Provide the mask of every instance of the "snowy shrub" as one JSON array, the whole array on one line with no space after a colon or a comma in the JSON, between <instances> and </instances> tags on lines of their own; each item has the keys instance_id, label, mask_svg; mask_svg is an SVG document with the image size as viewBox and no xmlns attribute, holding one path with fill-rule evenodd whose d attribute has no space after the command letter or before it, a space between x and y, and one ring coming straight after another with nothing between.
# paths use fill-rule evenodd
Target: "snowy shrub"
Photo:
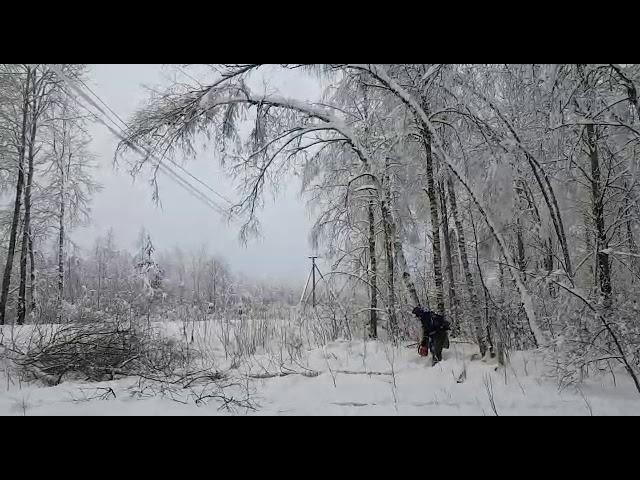
<instances>
[{"instance_id":1,"label":"snowy shrub","mask_svg":"<svg viewBox=\"0 0 640 480\"><path fill-rule=\"evenodd\" d=\"M559 331L551 347L553 363L560 386L576 384L596 373L610 374L615 377L615 372L622 370L635 379L640 373L640 328L637 303L635 297L621 296L610 306L597 305L590 307L580 300L566 302L564 312L559 316L562 320Z\"/></svg>"}]
</instances>

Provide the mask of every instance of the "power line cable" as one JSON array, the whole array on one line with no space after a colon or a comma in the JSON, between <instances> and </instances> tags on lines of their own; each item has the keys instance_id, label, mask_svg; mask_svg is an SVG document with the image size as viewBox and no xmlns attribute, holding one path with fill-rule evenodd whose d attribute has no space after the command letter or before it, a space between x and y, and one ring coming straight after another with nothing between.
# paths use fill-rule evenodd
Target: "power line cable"
<instances>
[{"instance_id":1,"label":"power line cable","mask_svg":"<svg viewBox=\"0 0 640 480\"><path fill-rule=\"evenodd\" d=\"M70 92L65 92L86 110L99 122L109 129L110 132L129 144L131 148L143 157L147 158L151 158L157 161L157 168L193 195L218 213L226 215L226 210L205 194L196 188L160 160L155 157L155 155L143 146L136 145L128 141L122 128L98 105L79 87L73 83L70 79L55 66L49 67L72 88L76 92L91 105L98 110L102 116L110 121L119 131L117 131L109 125L103 119L80 102L77 97L73 96ZM117 115L109 106L96 95L96 97L110 111ZM187 173L195 179L200 181L188 172ZM125 126L126 123L120 119Z\"/></svg>"}]
</instances>

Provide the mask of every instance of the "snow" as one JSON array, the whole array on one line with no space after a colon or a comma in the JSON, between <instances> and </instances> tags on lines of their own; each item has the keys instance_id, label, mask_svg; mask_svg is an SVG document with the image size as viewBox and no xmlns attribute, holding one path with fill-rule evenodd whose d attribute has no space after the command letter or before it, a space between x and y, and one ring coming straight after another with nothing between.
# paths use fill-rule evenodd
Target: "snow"
<instances>
[{"instance_id":1,"label":"snow","mask_svg":"<svg viewBox=\"0 0 640 480\"><path fill-rule=\"evenodd\" d=\"M440 364L431 367L431 359L418 357L414 348L369 341L336 341L319 348L306 350L298 361L287 363L281 370L286 376L250 380L257 411L235 411L240 415L497 415L640 415L640 397L622 371L616 374L615 385L611 375L588 379L580 388L559 389L553 377L547 375L542 353L536 352L515 352L507 369L471 358L475 351L473 344L453 343ZM6 360L0 366L0 415L228 415L232 413L222 409L215 401L198 405L186 395L177 399L186 403L159 396L140 397L130 394L138 378L126 378L100 383L67 382L54 387L20 383L10 370ZM195 333L197 345L208 344L220 363L224 362L223 346L213 340L214 322L201 322L189 326ZM274 372L274 352L261 352L249 361L243 373ZM179 335L185 324L176 322L163 325L168 335ZM318 372L317 376L304 376L290 372ZM493 411L490 398L491 390L495 406Z\"/></svg>"},{"instance_id":2,"label":"snow","mask_svg":"<svg viewBox=\"0 0 640 480\"><path fill-rule=\"evenodd\" d=\"M454 344L441 363L432 368L430 360L418 357L413 349L400 349L394 365L395 386L389 359L390 346L377 343L338 342L328 346L325 350L336 379L328 372L322 349L311 352L312 364L318 368L325 364L324 373L315 378L292 376L263 381L262 395L266 401L261 414L335 415L493 415L486 384L492 387L498 415L590 415L590 409L594 415L640 414L640 399L630 383L624 387L613 388L607 385L592 384L582 389L587 400L578 392L559 392L555 384L534 374L528 375L522 371L524 363L534 363L526 367L532 372L542 365L529 355L517 356L513 361L513 369L508 369L506 379L503 370L479 361L466 361L473 349L467 345ZM461 384L457 382L466 367L466 379ZM384 375L360 373L354 372L376 372Z\"/></svg>"}]
</instances>

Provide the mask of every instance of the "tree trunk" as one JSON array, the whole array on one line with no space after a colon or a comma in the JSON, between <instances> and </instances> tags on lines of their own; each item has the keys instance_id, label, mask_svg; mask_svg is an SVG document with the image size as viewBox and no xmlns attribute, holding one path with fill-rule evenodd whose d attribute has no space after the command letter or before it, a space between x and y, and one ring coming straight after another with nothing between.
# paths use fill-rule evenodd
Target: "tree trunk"
<instances>
[{"instance_id":1,"label":"tree trunk","mask_svg":"<svg viewBox=\"0 0 640 480\"><path fill-rule=\"evenodd\" d=\"M539 211L532 193L526 181L520 178L519 187L523 193L525 202L527 202L528 208L532 213L538 234L542 231L542 222ZM546 241L542 240L544 245L544 254L542 262L547 273L551 273L554 268L554 261L553 238L551 234ZM555 290L552 283L549 283L549 291L554 292Z\"/></svg>"},{"instance_id":2,"label":"tree trunk","mask_svg":"<svg viewBox=\"0 0 640 480\"><path fill-rule=\"evenodd\" d=\"M456 195L452 179L449 175L447 185L448 185L449 199L456 229L458 241L458 247L468 293L470 301L470 311L474 319L474 323L476 339L480 350L481 356L484 356L487 350L487 345L484 332L482 319L478 305L478 299L475 289L473 277L469 266L469 262L466 247L465 233L458 209Z\"/></svg>"},{"instance_id":3,"label":"tree trunk","mask_svg":"<svg viewBox=\"0 0 640 480\"><path fill-rule=\"evenodd\" d=\"M218 265L214 264L213 279L213 308L214 312L217 311L217 266Z\"/></svg>"},{"instance_id":4,"label":"tree trunk","mask_svg":"<svg viewBox=\"0 0 640 480\"><path fill-rule=\"evenodd\" d=\"M57 313L58 322L62 321L63 300L64 286L64 237L65 231L64 227L65 209L65 184L64 171L62 171L60 194L59 227L58 250L58 284Z\"/></svg>"},{"instance_id":5,"label":"tree trunk","mask_svg":"<svg viewBox=\"0 0 640 480\"><path fill-rule=\"evenodd\" d=\"M370 199L368 206L369 236L368 240L369 246L370 283L370 302L369 337L373 339L377 339L377 265L376 252L375 229L374 202Z\"/></svg>"},{"instance_id":6,"label":"tree trunk","mask_svg":"<svg viewBox=\"0 0 640 480\"><path fill-rule=\"evenodd\" d=\"M398 332L398 326L396 312L395 283L394 276L394 266L393 241L388 222L383 220L383 225L385 249L388 296L387 304L389 320L389 331L393 339L397 338ZM389 161L387 158L386 165L387 172L385 173L383 182L384 196L387 205L391 204L391 194L390 179L388 171L389 167Z\"/></svg>"},{"instance_id":7,"label":"tree trunk","mask_svg":"<svg viewBox=\"0 0 640 480\"><path fill-rule=\"evenodd\" d=\"M71 261L71 257L67 257L66 275L69 280L67 288L69 301L72 305L75 303L75 292L77 288L77 281L75 287L73 282L74 276L73 271L71 265L72 265Z\"/></svg>"},{"instance_id":8,"label":"tree trunk","mask_svg":"<svg viewBox=\"0 0 640 480\"><path fill-rule=\"evenodd\" d=\"M442 211L442 231L444 242L444 250L446 262L446 268L448 284L448 292L449 308L451 313L452 323L452 332L457 335L460 329L458 311L458 300L456 295L451 248L447 202L445 192L444 182L439 183L439 189Z\"/></svg>"},{"instance_id":9,"label":"tree trunk","mask_svg":"<svg viewBox=\"0 0 640 480\"><path fill-rule=\"evenodd\" d=\"M398 267L401 272L404 283L414 307L420 307L421 305L415 284L411 277L403 250L403 246L398 234L391 209L391 197L388 185L386 190L384 199L380 194L380 201L381 215L385 231L388 232L388 236L393 242L393 248ZM423 325L422 332L422 339L426 334ZM393 264L390 269L393 270ZM389 262L389 255L387 259Z\"/></svg>"},{"instance_id":10,"label":"tree trunk","mask_svg":"<svg viewBox=\"0 0 640 480\"><path fill-rule=\"evenodd\" d=\"M398 234L390 207L385 200L380 201L381 207L381 212L382 218L385 223L390 235L390 237L393 241L394 252L397 263L402 275L403 280L408 291L412 302L414 306L422 306L414 283L409 272L403 250L403 246Z\"/></svg>"},{"instance_id":11,"label":"tree trunk","mask_svg":"<svg viewBox=\"0 0 640 480\"><path fill-rule=\"evenodd\" d=\"M0 296L0 326L5 324L6 307L10 285L14 259L18 225L20 214L24 180L24 161L26 150L26 132L28 120L29 106L29 87L31 80L31 69L27 66L27 72L22 110L22 120L21 135L18 159L18 177L17 181L13 215L6 261L3 278L2 289Z\"/></svg>"},{"instance_id":12,"label":"tree trunk","mask_svg":"<svg viewBox=\"0 0 640 480\"><path fill-rule=\"evenodd\" d=\"M426 191L429 199L430 207L433 242L433 258L434 280L436 292L436 312L444 315L445 311L443 287L442 264L441 246L439 234L440 224L437 199L434 176L433 157L430 131L425 129L422 134L423 141L425 152L425 162L427 181L427 187Z\"/></svg>"},{"instance_id":13,"label":"tree trunk","mask_svg":"<svg viewBox=\"0 0 640 480\"><path fill-rule=\"evenodd\" d=\"M100 261L99 259L98 268L98 278L97 299L97 310L100 310L101 290L102 284L102 270Z\"/></svg>"},{"instance_id":14,"label":"tree trunk","mask_svg":"<svg viewBox=\"0 0 640 480\"><path fill-rule=\"evenodd\" d=\"M24 191L24 216L23 235L21 247L20 264L20 278L18 302L17 317L17 323L20 325L24 324L26 313L26 289L27 259L31 228L30 224L31 218L31 192L34 170L34 149L37 132L37 107L36 100L34 97L33 101L33 110L31 120L31 125L28 158L28 168L27 179ZM34 86L34 95L35 97L35 84Z\"/></svg>"},{"instance_id":15,"label":"tree trunk","mask_svg":"<svg viewBox=\"0 0 640 480\"><path fill-rule=\"evenodd\" d=\"M516 222L516 226L517 248L517 261L518 267L522 272L526 272L526 266L527 266L524 243L523 238L523 232L521 219L517 217Z\"/></svg>"},{"instance_id":16,"label":"tree trunk","mask_svg":"<svg viewBox=\"0 0 640 480\"><path fill-rule=\"evenodd\" d=\"M491 326L497 333L497 328L498 322L495 321L495 317L491 320L489 312L489 292L484 277L480 263L479 256L477 231L472 212L470 210L469 214L473 231L474 239L476 265L481 285L483 290L485 310L485 329L480 324L480 330L476 332L478 338L482 338L483 345L481 348L481 356L484 357L487 352L493 357L495 354L494 342L491 333ZM504 364L505 355L504 354L504 347L502 343L500 335L496 335L499 364ZM503 296L502 289L504 286L502 264L499 263L500 270L501 297Z\"/></svg>"},{"instance_id":17,"label":"tree trunk","mask_svg":"<svg viewBox=\"0 0 640 480\"><path fill-rule=\"evenodd\" d=\"M611 281L609 259L609 255L602 251L608 248L608 242L606 236L604 213L604 198L602 190L600 165L596 134L594 125L590 124L585 126L587 147L588 149L591 167L591 180L592 210L593 220L596 231L596 253L599 284L599 288L604 298L605 306L610 303L612 290Z\"/></svg>"},{"instance_id":18,"label":"tree trunk","mask_svg":"<svg viewBox=\"0 0 640 480\"><path fill-rule=\"evenodd\" d=\"M638 259L639 251L638 246L634 238L631 210L631 207L629 203L629 198L625 194L624 201L625 214L627 215L627 219L625 223L626 231L627 243L630 255L630 261L629 261L631 270L634 275L631 276L631 281L633 285L636 281L635 276L640 274L640 270L638 268ZM625 189L629 188L628 187L625 181Z\"/></svg>"},{"instance_id":19,"label":"tree trunk","mask_svg":"<svg viewBox=\"0 0 640 480\"><path fill-rule=\"evenodd\" d=\"M547 273L553 272L554 266L553 240L553 239L550 235L547 241L547 248L545 258L544 266Z\"/></svg>"},{"instance_id":20,"label":"tree trunk","mask_svg":"<svg viewBox=\"0 0 640 480\"><path fill-rule=\"evenodd\" d=\"M574 274L563 222L560 210L557 202L557 198L545 170L531 155L527 154L528 160L543 194L543 196L548 207L550 215L554 225L563 254L565 271L572 281ZM536 170L536 166L539 168L545 180L549 192L548 196ZM551 203L548 197L551 196Z\"/></svg>"},{"instance_id":21,"label":"tree trunk","mask_svg":"<svg viewBox=\"0 0 640 480\"><path fill-rule=\"evenodd\" d=\"M631 219L626 220L627 239L630 256L630 264L632 272L636 274L636 275L640 274L640 270L638 267L638 258L639 252L638 247L634 239ZM635 283L635 276L632 275L632 283Z\"/></svg>"},{"instance_id":22,"label":"tree trunk","mask_svg":"<svg viewBox=\"0 0 640 480\"><path fill-rule=\"evenodd\" d=\"M544 266L547 273L550 276L554 269L554 258L553 241L553 237L549 235L546 245L546 253L544 261ZM551 297L555 297L556 293L556 289L555 285L550 281L548 285L548 290Z\"/></svg>"},{"instance_id":23,"label":"tree trunk","mask_svg":"<svg viewBox=\"0 0 640 480\"><path fill-rule=\"evenodd\" d=\"M36 297L37 299L36 282L35 257L32 232L30 228L29 235L28 249L29 251L30 277L30 312L36 312L37 304Z\"/></svg>"}]
</instances>

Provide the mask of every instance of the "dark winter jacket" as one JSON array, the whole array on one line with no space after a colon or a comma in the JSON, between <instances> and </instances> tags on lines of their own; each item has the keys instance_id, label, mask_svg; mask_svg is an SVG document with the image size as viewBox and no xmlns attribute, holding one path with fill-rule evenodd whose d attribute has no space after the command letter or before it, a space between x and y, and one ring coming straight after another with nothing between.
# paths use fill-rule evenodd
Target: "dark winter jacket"
<instances>
[{"instance_id":1,"label":"dark winter jacket","mask_svg":"<svg viewBox=\"0 0 640 480\"><path fill-rule=\"evenodd\" d=\"M447 332L450 328L449 322L445 320L443 316L431 311L425 310L420 307L415 307L412 314L416 315L422 324L423 335L420 344L421 347L428 346L433 358L433 365L442 360L442 348L449 349L449 341Z\"/></svg>"},{"instance_id":2,"label":"dark winter jacket","mask_svg":"<svg viewBox=\"0 0 640 480\"><path fill-rule=\"evenodd\" d=\"M423 331L426 336L432 336L439 332L445 331L450 329L450 324L442 315L417 307L413 311L414 315L416 315L421 322L423 327Z\"/></svg>"}]
</instances>

